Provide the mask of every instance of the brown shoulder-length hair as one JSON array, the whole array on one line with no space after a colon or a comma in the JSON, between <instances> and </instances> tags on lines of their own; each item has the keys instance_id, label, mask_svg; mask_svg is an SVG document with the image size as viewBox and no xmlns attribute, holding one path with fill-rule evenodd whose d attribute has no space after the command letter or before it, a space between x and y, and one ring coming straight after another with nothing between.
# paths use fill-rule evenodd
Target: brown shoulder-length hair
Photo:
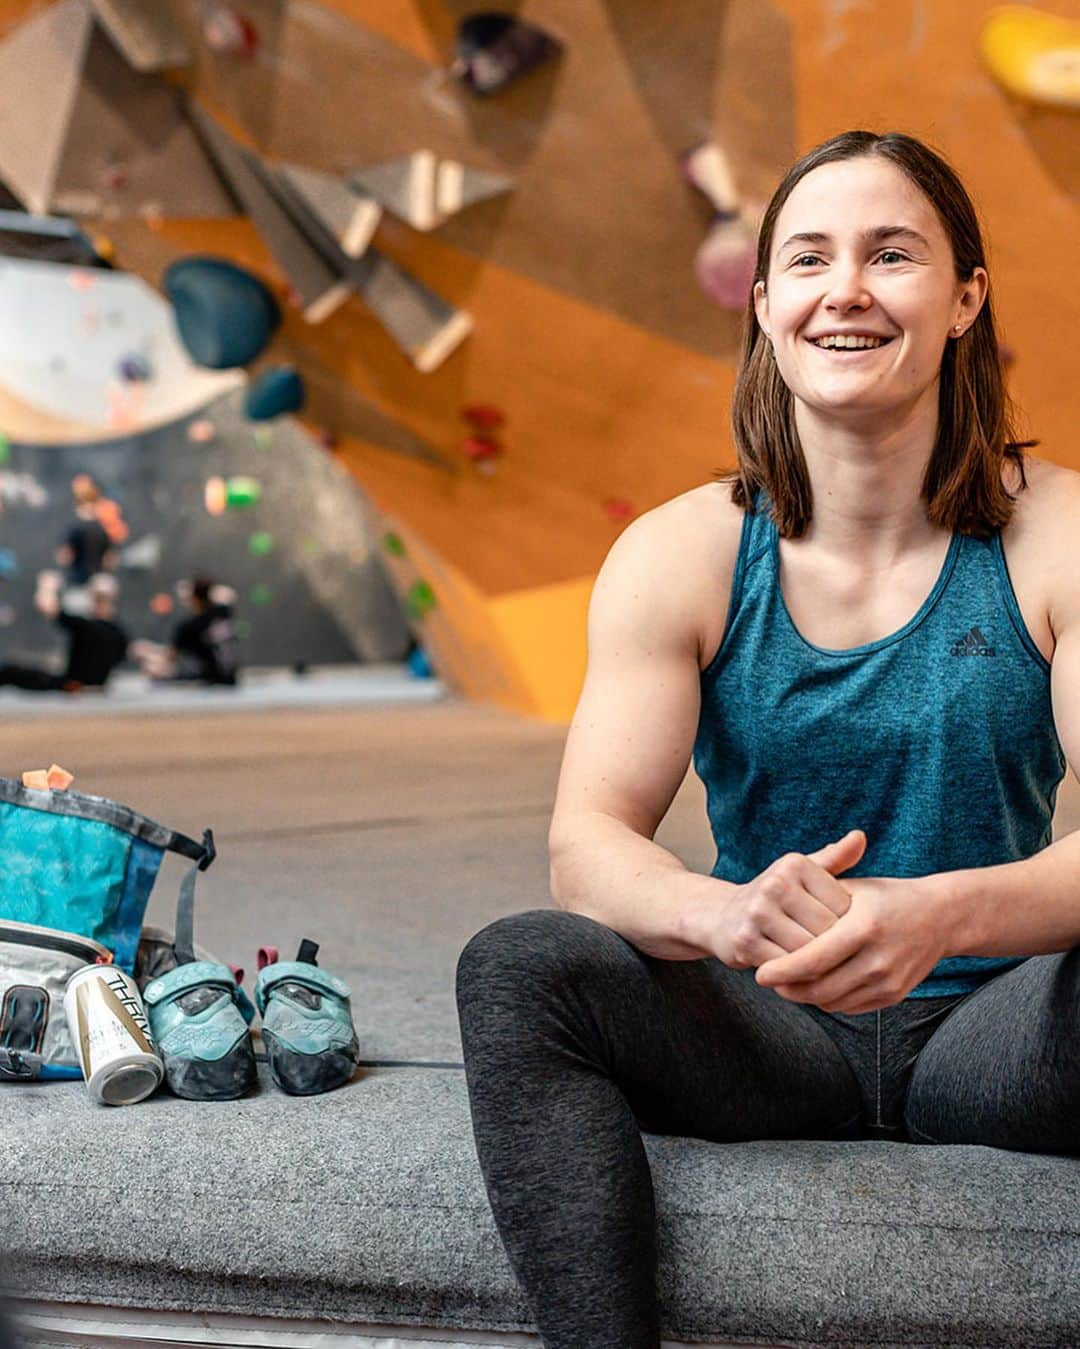
<instances>
[{"instance_id":1,"label":"brown shoulder-length hair","mask_svg":"<svg viewBox=\"0 0 1080 1349\"><path fill-rule=\"evenodd\" d=\"M1015 501L1002 484L1002 460L1013 459L1026 489L1023 450L1040 442L1016 440L1014 408L1006 388L989 287L975 322L959 339L947 339L941 363L937 436L920 489L931 524L984 538L1010 521ZM773 504L772 517L783 538L802 537L812 516L812 493L807 465L794 422L792 393L782 378L757 319L751 290L745 314L743 348L732 400L732 426L739 467L713 475L731 485L731 501L747 510L758 487L764 487ZM813 148L790 168L768 204L759 231L754 283L767 281L776 218L798 181L823 164L872 155L888 159L906 174L934 205L951 245L957 280L970 280L976 267L987 267L976 210L954 169L939 155L915 138L895 131L881 134L857 130L838 135Z\"/></svg>"}]
</instances>

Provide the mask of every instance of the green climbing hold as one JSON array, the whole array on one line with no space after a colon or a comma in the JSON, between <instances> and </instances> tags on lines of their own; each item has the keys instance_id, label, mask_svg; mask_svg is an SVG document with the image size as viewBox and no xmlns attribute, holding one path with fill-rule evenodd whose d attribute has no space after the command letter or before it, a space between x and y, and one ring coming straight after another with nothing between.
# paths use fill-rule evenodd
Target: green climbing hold
<instances>
[{"instance_id":1,"label":"green climbing hold","mask_svg":"<svg viewBox=\"0 0 1080 1349\"><path fill-rule=\"evenodd\" d=\"M226 505L230 508L246 507L257 503L261 498L261 486L257 479L245 476L236 476L227 480L226 487Z\"/></svg>"},{"instance_id":2,"label":"green climbing hold","mask_svg":"<svg viewBox=\"0 0 1080 1349\"><path fill-rule=\"evenodd\" d=\"M274 548L274 538L269 532L259 531L251 535L249 542L249 549L254 556L267 556Z\"/></svg>"},{"instance_id":3,"label":"green climbing hold","mask_svg":"<svg viewBox=\"0 0 1080 1349\"><path fill-rule=\"evenodd\" d=\"M6 464L10 457L10 443L6 434L0 430L0 465Z\"/></svg>"},{"instance_id":4,"label":"green climbing hold","mask_svg":"<svg viewBox=\"0 0 1080 1349\"><path fill-rule=\"evenodd\" d=\"M409 616L413 618L423 618L429 610L435 607L435 595L430 585L426 581L420 580L413 584L406 596L405 604Z\"/></svg>"},{"instance_id":5,"label":"green climbing hold","mask_svg":"<svg viewBox=\"0 0 1080 1349\"><path fill-rule=\"evenodd\" d=\"M250 599L253 604L257 606L264 606L271 601L273 592L269 586L263 583L258 583L250 590Z\"/></svg>"},{"instance_id":6,"label":"green climbing hold","mask_svg":"<svg viewBox=\"0 0 1080 1349\"><path fill-rule=\"evenodd\" d=\"M384 535L383 544L387 552L395 556L404 556L406 551L403 543L399 536L391 532Z\"/></svg>"}]
</instances>

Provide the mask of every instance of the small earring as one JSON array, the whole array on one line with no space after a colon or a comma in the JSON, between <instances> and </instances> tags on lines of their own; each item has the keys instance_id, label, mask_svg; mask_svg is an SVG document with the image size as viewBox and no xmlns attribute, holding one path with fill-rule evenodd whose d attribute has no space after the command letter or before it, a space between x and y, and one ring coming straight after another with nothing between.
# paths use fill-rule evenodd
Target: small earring
<instances>
[{"instance_id":1,"label":"small earring","mask_svg":"<svg viewBox=\"0 0 1080 1349\"><path fill-rule=\"evenodd\" d=\"M962 325L958 324L954 326L954 330L957 334L961 333L962 329Z\"/></svg>"}]
</instances>

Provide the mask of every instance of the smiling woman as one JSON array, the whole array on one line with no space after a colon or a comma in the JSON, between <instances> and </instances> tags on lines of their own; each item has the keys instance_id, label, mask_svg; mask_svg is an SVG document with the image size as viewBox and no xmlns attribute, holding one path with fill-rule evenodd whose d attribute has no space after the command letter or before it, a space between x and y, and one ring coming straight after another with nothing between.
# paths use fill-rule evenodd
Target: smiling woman
<instances>
[{"instance_id":1,"label":"smiling woman","mask_svg":"<svg viewBox=\"0 0 1080 1349\"><path fill-rule=\"evenodd\" d=\"M1080 1102L1078 834L1051 844L1055 795L1066 765L1051 703L1050 660L1028 630L1012 576L1036 619L1051 589L1064 601L1064 541L1080 519L1080 476L1033 459L1029 485L1009 417L978 222L956 174L931 150L905 135L850 132L812 151L785 176L764 216L733 413L739 466L726 491L710 482L635 519L609 551L590 597L588 673L566 742L549 839L555 907L502 916L473 936L459 956L456 991L476 1145L498 1229L546 1344L659 1349L656 1210L642 1131L729 1142L777 1138L969 1144L1076 1156ZM718 854L710 876L695 874L653 838L685 776L692 752ZM1050 651L1062 682L1060 737L1079 747L1075 670L1067 637ZM717 607L725 624L701 641ZM1005 481L1005 457L1027 491Z\"/></svg>"},{"instance_id":2,"label":"smiling woman","mask_svg":"<svg viewBox=\"0 0 1080 1349\"><path fill-rule=\"evenodd\" d=\"M740 467L717 477L731 485L732 501L745 509L762 486L774 501L776 523L782 539L801 539L812 526L814 495L831 496L841 474L862 495L869 484L859 467L880 466L899 446L928 438L929 458L916 465L926 522L939 529L987 536L1010 521L1014 504L1001 482L1002 456L1023 467L1022 450L1039 442L1017 440L1005 382L981 231L971 200L954 170L930 148L906 134L849 131L816 147L788 170L763 217L731 418ZM910 522L922 523L923 508L915 498Z\"/></svg>"}]
</instances>

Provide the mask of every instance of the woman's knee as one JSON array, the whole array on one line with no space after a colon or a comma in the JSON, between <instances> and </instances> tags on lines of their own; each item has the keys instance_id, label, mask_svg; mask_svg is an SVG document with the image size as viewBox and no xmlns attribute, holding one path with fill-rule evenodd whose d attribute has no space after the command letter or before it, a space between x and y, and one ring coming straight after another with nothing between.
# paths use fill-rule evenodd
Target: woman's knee
<instances>
[{"instance_id":1,"label":"woman's knee","mask_svg":"<svg viewBox=\"0 0 1080 1349\"><path fill-rule=\"evenodd\" d=\"M577 974L594 975L599 969L632 955L633 948L611 929L583 915L559 909L540 909L504 916L487 925L470 938L457 960L456 983L459 998L464 990L477 983L490 987L493 982L509 977L516 980L523 975L540 982L551 980L563 986Z\"/></svg>"}]
</instances>

